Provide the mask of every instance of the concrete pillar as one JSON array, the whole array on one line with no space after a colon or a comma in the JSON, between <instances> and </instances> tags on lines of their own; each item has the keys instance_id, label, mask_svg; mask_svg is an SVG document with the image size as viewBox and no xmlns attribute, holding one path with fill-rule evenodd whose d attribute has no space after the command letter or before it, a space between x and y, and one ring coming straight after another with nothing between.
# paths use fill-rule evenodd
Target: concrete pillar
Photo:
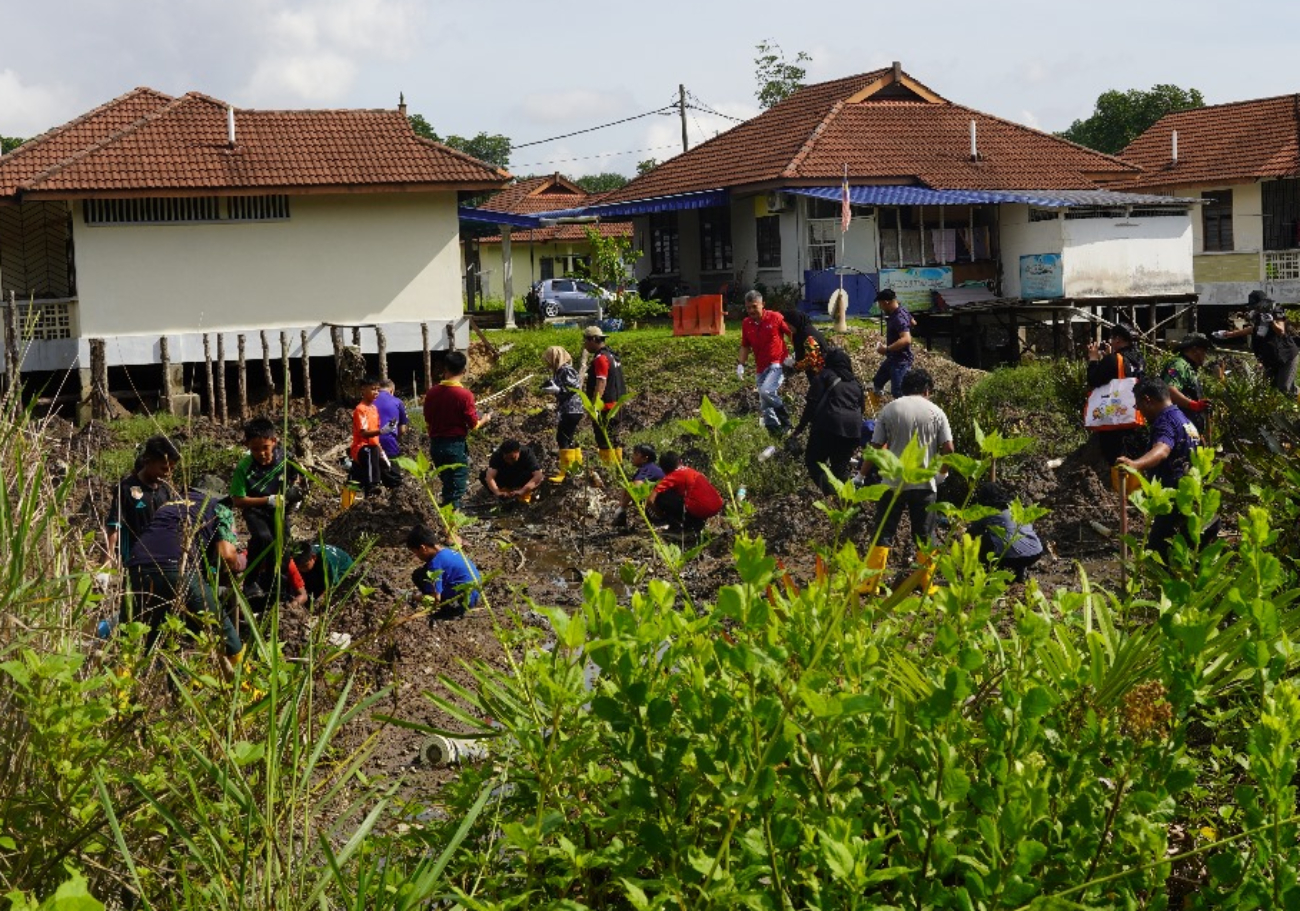
<instances>
[{"instance_id":1,"label":"concrete pillar","mask_svg":"<svg viewBox=\"0 0 1300 911\"><path fill-rule=\"evenodd\" d=\"M505 303L504 326L507 330L515 328L515 321L513 305L513 285L511 235L512 227L504 224L501 228L501 248L503 276L503 292Z\"/></svg>"}]
</instances>

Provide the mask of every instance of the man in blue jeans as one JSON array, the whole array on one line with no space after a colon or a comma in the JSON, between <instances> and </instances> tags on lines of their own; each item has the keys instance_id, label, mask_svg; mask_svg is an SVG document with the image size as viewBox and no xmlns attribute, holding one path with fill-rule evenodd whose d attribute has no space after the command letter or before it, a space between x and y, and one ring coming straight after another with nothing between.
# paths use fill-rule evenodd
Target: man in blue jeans
<instances>
[{"instance_id":1,"label":"man in blue jeans","mask_svg":"<svg viewBox=\"0 0 1300 911\"><path fill-rule=\"evenodd\" d=\"M878 408L881 403L885 382L889 383L891 396L896 399L902 395L901 388L903 376L911 369L914 360L911 348L911 331L914 321L909 311L898 302L896 293L891 289L884 289L876 295L876 302L886 317L886 340L877 346L877 353L883 355L884 359L873 378L870 396L873 404Z\"/></svg>"},{"instance_id":2,"label":"man in blue jeans","mask_svg":"<svg viewBox=\"0 0 1300 911\"><path fill-rule=\"evenodd\" d=\"M789 354L784 337L792 334L780 311L765 310L762 293L752 289L745 297L746 316L742 323L742 335L736 375L743 378L747 359L751 348L754 352L758 389L763 425L775 437L790 431L791 423L780 393L784 378L782 366Z\"/></svg>"},{"instance_id":3,"label":"man in blue jeans","mask_svg":"<svg viewBox=\"0 0 1300 911\"><path fill-rule=\"evenodd\" d=\"M442 477L443 505L457 506L467 491L469 472L469 452L466 440L468 433L486 424L492 418L490 413L478 416L474 394L462 384L468 361L466 355L459 351L450 351L443 361L443 380L429 389L422 404L430 445L430 460Z\"/></svg>"}]
</instances>

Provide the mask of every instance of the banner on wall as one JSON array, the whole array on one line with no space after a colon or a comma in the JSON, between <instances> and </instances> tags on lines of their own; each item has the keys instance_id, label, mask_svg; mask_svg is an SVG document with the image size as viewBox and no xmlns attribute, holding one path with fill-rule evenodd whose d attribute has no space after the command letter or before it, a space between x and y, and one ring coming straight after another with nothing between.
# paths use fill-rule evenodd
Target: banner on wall
<instances>
[{"instance_id":1,"label":"banner on wall","mask_svg":"<svg viewBox=\"0 0 1300 911\"><path fill-rule=\"evenodd\" d=\"M949 266L884 269L880 270L880 288L894 290L901 304L911 312L927 310L933 306L933 291L953 288L953 270ZM873 313L879 313L878 308L873 308Z\"/></svg>"},{"instance_id":2,"label":"banner on wall","mask_svg":"<svg viewBox=\"0 0 1300 911\"><path fill-rule=\"evenodd\" d=\"M1039 254L1020 256L1020 267L1021 298L1028 300L1035 299L1058 299L1064 297L1064 292L1062 258L1060 254Z\"/></svg>"}]
</instances>

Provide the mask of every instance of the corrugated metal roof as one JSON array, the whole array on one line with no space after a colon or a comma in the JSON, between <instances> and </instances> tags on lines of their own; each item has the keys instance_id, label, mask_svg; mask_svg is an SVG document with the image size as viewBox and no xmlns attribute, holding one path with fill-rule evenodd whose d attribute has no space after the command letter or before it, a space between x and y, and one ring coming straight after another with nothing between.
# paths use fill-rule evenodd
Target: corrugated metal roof
<instances>
[{"instance_id":1,"label":"corrugated metal roof","mask_svg":"<svg viewBox=\"0 0 1300 911\"><path fill-rule=\"evenodd\" d=\"M1005 191L981 190L939 190L915 186L849 186L850 202L857 205L958 205L1019 203L1045 208L1057 208L1086 206L1187 205L1201 200L1102 190L1027 190ZM791 194L837 201L841 198L842 186L788 188L783 191Z\"/></svg>"},{"instance_id":2,"label":"corrugated metal roof","mask_svg":"<svg viewBox=\"0 0 1300 911\"><path fill-rule=\"evenodd\" d=\"M691 210L726 205L728 201L728 192L724 189L711 190L664 196L613 204L599 204L566 210L538 213L540 217L551 219L566 217L597 216L602 218L621 217L670 211Z\"/></svg>"},{"instance_id":3,"label":"corrugated metal roof","mask_svg":"<svg viewBox=\"0 0 1300 911\"><path fill-rule=\"evenodd\" d=\"M459 220L524 228L539 228L543 226L541 220L538 216L516 214L461 206L457 208Z\"/></svg>"}]
</instances>

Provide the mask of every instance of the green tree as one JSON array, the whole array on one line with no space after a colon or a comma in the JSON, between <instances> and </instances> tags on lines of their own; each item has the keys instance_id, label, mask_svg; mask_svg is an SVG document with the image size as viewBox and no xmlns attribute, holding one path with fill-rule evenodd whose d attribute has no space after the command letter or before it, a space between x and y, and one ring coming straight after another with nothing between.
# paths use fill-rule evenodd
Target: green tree
<instances>
[{"instance_id":1,"label":"green tree","mask_svg":"<svg viewBox=\"0 0 1300 911\"><path fill-rule=\"evenodd\" d=\"M656 168L659 164L658 160L654 158L651 158L638 162L636 168L638 176L643 175Z\"/></svg>"},{"instance_id":2,"label":"green tree","mask_svg":"<svg viewBox=\"0 0 1300 911\"><path fill-rule=\"evenodd\" d=\"M576 183L589 193L599 193L608 192L619 188L627 184L630 180L625 176L611 171L598 174L585 176L575 179Z\"/></svg>"},{"instance_id":3,"label":"green tree","mask_svg":"<svg viewBox=\"0 0 1300 911\"><path fill-rule=\"evenodd\" d=\"M415 133L425 138L441 143L501 169L508 169L512 146L510 138L500 134L489 134L483 131L473 137L464 137L456 135L439 136L428 121L421 114L410 114L408 119Z\"/></svg>"},{"instance_id":4,"label":"green tree","mask_svg":"<svg viewBox=\"0 0 1300 911\"><path fill-rule=\"evenodd\" d=\"M755 76L757 83L756 97L763 108L769 108L785 99L804 86L806 71L800 64L811 61L811 55L799 50L792 62L786 60L784 52L775 41L765 40L756 45L759 56L755 58Z\"/></svg>"},{"instance_id":5,"label":"green tree","mask_svg":"<svg viewBox=\"0 0 1300 911\"><path fill-rule=\"evenodd\" d=\"M1166 114L1176 111L1203 107L1206 102L1198 89L1184 89L1172 84L1158 84L1148 91L1133 88L1127 91L1109 90L1098 97L1092 115L1084 120L1076 120L1058 136L1102 152L1117 154Z\"/></svg>"},{"instance_id":6,"label":"green tree","mask_svg":"<svg viewBox=\"0 0 1300 911\"><path fill-rule=\"evenodd\" d=\"M6 154L25 142L27 140L16 137L12 137L0 136L0 154Z\"/></svg>"}]
</instances>

